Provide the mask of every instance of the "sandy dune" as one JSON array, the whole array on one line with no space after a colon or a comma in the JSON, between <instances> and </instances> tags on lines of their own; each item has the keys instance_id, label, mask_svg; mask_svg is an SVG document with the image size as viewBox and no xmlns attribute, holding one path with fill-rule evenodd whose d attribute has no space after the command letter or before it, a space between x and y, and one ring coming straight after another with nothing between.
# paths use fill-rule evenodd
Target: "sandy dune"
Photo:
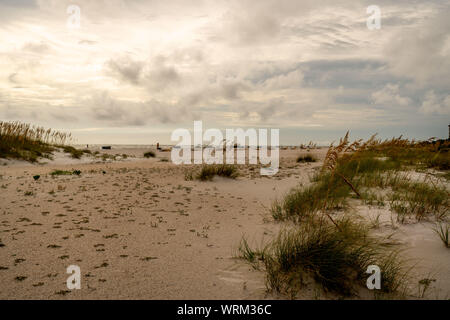
<instances>
[{"instance_id":1,"label":"sandy dune","mask_svg":"<svg viewBox=\"0 0 450 320\"><path fill-rule=\"evenodd\" d=\"M111 150L119 154L125 153L136 156L122 161L93 163L87 160L58 159L43 165L11 163L0 167L0 279L0 299L253 299L278 298L266 293L263 273L255 270L242 261L232 257L243 235L256 244L273 238L281 226L271 221L268 210L273 200L300 183L309 184L309 178L322 163L297 164L294 158L303 151L295 150L281 150L281 169L275 177L261 177L248 167L241 167L241 176L235 180L216 178L212 182L184 181L185 166L177 166L159 159L169 157L169 153L157 153L157 158L142 159L142 150ZM433 298L449 297L450 281L449 252L433 232L431 221L418 224L398 225L393 237L406 245L411 258L420 258L421 273L429 273L434 280ZM389 210L359 205L355 211L370 218L380 215L379 233L393 232ZM72 264L80 266L82 277L81 290L68 290L66 286L66 268ZM50 172L56 169L66 170L81 169L81 175L51 177ZM314 294L306 289L303 298L312 298ZM322 157L325 150L310 151ZM33 175L41 175L40 180L34 181Z\"/></svg>"}]
</instances>

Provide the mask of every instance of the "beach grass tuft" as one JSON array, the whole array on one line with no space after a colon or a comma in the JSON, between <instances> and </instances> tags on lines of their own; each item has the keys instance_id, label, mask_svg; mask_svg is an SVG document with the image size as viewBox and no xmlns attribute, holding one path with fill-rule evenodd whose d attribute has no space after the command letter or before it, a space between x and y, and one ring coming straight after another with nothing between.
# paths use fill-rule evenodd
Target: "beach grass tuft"
<instances>
[{"instance_id":1,"label":"beach grass tuft","mask_svg":"<svg viewBox=\"0 0 450 320\"><path fill-rule=\"evenodd\" d=\"M369 265L378 265L383 270L381 278L381 291L387 293L393 293L399 290L406 273L398 250L387 248L379 241L369 235L369 226L352 220L346 217L336 219L334 224L323 216L311 218L293 228L282 230L275 239L261 250L253 250L243 238L239 247L239 256L255 266L260 261L263 265L266 272L266 283L269 290L289 295L293 299L310 280L320 285L325 292L331 292L343 296L352 296L357 294L358 288L365 287L366 272Z\"/></svg>"},{"instance_id":2,"label":"beach grass tuft","mask_svg":"<svg viewBox=\"0 0 450 320\"><path fill-rule=\"evenodd\" d=\"M234 179L238 176L238 170L236 166L235 165L223 164L218 165L214 164L210 164L206 165L203 165L200 171L195 177L198 180L204 181L208 181L212 180L214 176L219 176Z\"/></svg>"},{"instance_id":3,"label":"beach grass tuft","mask_svg":"<svg viewBox=\"0 0 450 320\"><path fill-rule=\"evenodd\" d=\"M65 144L72 139L71 134L28 124L17 121L13 122L8 122L0 121L0 158L5 158L18 159L36 163L41 158L52 159L52 153L60 148L64 152L70 154L73 159L80 159L83 154L90 154L90 150L79 150L71 146Z\"/></svg>"},{"instance_id":4,"label":"beach grass tuft","mask_svg":"<svg viewBox=\"0 0 450 320\"><path fill-rule=\"evenodd\" d=\"M439 236L443 243L446 248L450 248L450 241L449 237L450 225L447 223L438 223L434 229L433 229L435 233Z\"/></svg>"}]
</instances>

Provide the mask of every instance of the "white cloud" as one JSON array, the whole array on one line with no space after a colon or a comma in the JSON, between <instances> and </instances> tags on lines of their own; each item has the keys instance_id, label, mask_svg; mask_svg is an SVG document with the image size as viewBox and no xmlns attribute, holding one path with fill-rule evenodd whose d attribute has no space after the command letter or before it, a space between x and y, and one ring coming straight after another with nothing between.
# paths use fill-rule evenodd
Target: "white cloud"
<instances>
[{"instance_id":1,"label":"white cloud","mask_svg":"<svg viewBox=\"0 0 450 320\"><path fill-rule=\"evenodd\" d=\"M439 96L435 94L433 90L431 90L426 93L423 102L419 110L422 114L427 114L450 115L450 95L444 96Z\"/></svg>"},{"instance_id":2,"label":"white cloud","mask_svg":"<svg viewBox=\"0 0 450 320\"><path fill-rule=\"evenodd\" d=\"M406 106L411 104L411 99L407 97L401 96L399 92L399 84L394 84L389 83L380 90L372 93L371 97L373 102L376 104L393 107L398 106Z\"/></svg>"}]
</instances>

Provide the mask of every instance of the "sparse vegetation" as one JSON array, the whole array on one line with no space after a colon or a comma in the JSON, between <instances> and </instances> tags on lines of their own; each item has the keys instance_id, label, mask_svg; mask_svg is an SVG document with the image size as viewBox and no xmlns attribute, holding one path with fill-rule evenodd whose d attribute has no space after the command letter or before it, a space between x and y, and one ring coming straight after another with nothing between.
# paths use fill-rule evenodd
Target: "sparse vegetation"
<instances>
[{"instance_id":1,"label":"sparse vegetation","mask_svg":"<svg viewBox=\"0 0 450 320\"><path fill-rule=\"evenodd\" d=\"M59 170L55 170L50 173L52 176L65 175L72 175L72 172L71 171Z\"/></svg>"},{"instance_id":2,"label":"sparse vegetation","mask_svg":"<svg viewBox=\"0 0 450 320\"><path fill-rule=\"evenodd\" d=\"M404 223L407 218L413 217L417 220L428 219L434 216L437 220L446 221L450 207L449 194L446 186L437 181L433 181L425 174L422 182L417 176L413 178L407 172L412 169L422 171L428 168L447 170L449 141L414 142L400 137L384 141L376 140L375 135L365 142L361 140L349 143L348 134L335 146L331 145L325 158L322 170L313 177L311 185L295 187L280 200L274 202L271 209L272 217L278 221L288 220L294 222L290 229L282 231L275 240L261 250L252 250L244 238L239 249L239 256L255 266L264 266L268 288L295 297L299 290L311 279L322 286L325 291L331 291L343 295L351 295L356 292L353 283L362 279L368 265L376 263L382 270L382 291L386 293L399 293L401 284L407 274L398 251L389 248L369 234L370 229L379 227L379 217L367 225L347 218L345 212L350 205L352 198L361 200L363 203L383 206L388 199L391 210L397 213L397 220ZM448 224L441 224L434 230L448 247ZM298 162L308 161L303 157L299 157Z\"/></svg>"},{"instance_id":3,"label":"sparse vegetation","mask_svg":"<svg viewBox=\"0 0 450 320\"><path fill-rule=\"evenodd\" d=\"M209 164L211 165L203 165L200 171L195 177L197 179L203 181L212 180L214 176L218 176L230 178L235 179L238 175L238 171L236 166L234 165L222 164L218 165L214 164Z\"/></svg>"},{"instance_id":4,"label":"sparse vegetation","mask_svg":"<svg viewBox=\"0 0 450 320\"><path fill-rule=\"evenodd\" d=\"M275 202L272 207L272 215L277 220L291 219L300 220L319 211L327 211L339 209L345 209L348 203L348 198L352 197L367 201L373 201L375 195L367 190L374 188L380 188L391 190L388 196L392 210L403 216L413 215L419 220L433 214L440 219L447 217L450 203L446 187L439 184L413 181L405 174L401 174L400 170L408 170L412 164L422 167L426 158L431 158L430 153L437 147L430 144L416 143L401 138L383 141L377 141L373 135L367 142L357 141L349 143L347 134L337 146L331 146L327 153L322 170L313 179L312 185L291 190L282 201ZM384 203L384 197L376 196L376 203ZM444 150L441 145L440 153Z\"/></svg>"},{"instance_id":5,"label":"sparse vegetation","mask_svg":"<svg viewBox=\"0 0 450 320\"><path fill-rule=\"evenodd\" d=\"M440 238L445 246L446 248L450 248L450 244L449 233L450 228L449 224L439 223L434 230Z\"/></svg>"},{"instance_id":6,"label":"sparse vegetation","mask_svg":"<svg viewBox=\"0 0 450 320\"><path fill-rule=\"evenodd\" d=\"M399 180L395 183L389 184L393 191L390 195L390 201L391 209L401 215L407 214L410 215L414 215L418 221L430 215L434 214L437 219L441 220L446 218L449 212L450 204L448 193L444 186L435 186L422 182L412 182L405 178Z\"/></svg>"},{"instance_id":7,"label":"sparse vegetation","mask_svg":"<svg viewBox=\"0 0 450 320\"><path fill-rule=\"evenodd\" d=\"M238 248L238 253L237 255L241 258L246 260L250 263L252 264L255 269L259 269L259 263L265 259L264 257L265 251L268 249L256 250L251 248L245 238L242 238L240 244Z\"/></svg>"},{"instance_id":8,"label":"sparse vegetation","mask_svg":"<svg viewBox=\"0 0 450 320\"><path fill-rule=\"evenodd\" d=\"M156 153L152 151L147 151L149 152L144 153L144 157L147 158L153 158L157 155L154 154Z\"/></svg>"},{"instance_id":9,"label":"sparse vegetation","mask_svg":"<svg viewBox=\"0 0 450 320\"><path fill-rule=\"evenodd\" d=\"M298 156L296 161L299 162L316 162L317 160L315 156L311 155L307 154L309 155L304 155Z\"/></svg>"},{"instance_id":10,"label":"sparse vegetation","mask_svg":"<svg viewBox=\"0 0 450 320\"><path fill-rule=\"evenodd\" d=\"M20 159L32 162L37 162L40 157L51 158L51 154L55 149L55 144L64 144L66 140L71 138L70 134L52 130L19 122L6 122L0 121L0 158L7 158Z\"/></svg>"},{"instance_id":11,"label":"sparse vegetation","mask_svg":"<svg viewBox=\"0 0 450 320\"><path fill-rule=\"evenodd\" d=\"M435 168L439 170L450 170L450 155L448 150L447 150L443 152L440 152L426 160L425 164L426 163L427 167L431 168Z\"/></svg>"},{"instance_id":12,"label":"sparse vegetation","mask_svg":"<svg viewBox=\"0 0 450 320\"><path fill-rule=\"evenodd\" d=\"M52 176L67 175L80 175L82 171L78 170L69 171L65 170L55 170L50 173Z\"/></svg>"},{"instance_id":13,"label":"sparse vegetation","mask_svg":"<svg viewBox=\"0 0 450 320\"><path fill-rule=\"evenodd\" d=\"M86 149L85 150L81 150L77 149L72 146L62 145L58 145L57 147L61 148L65 153L69 153L73 159L81 159L81 157L85 154L91 154L91 151Z\"/></svg>"},{"instance_id":14,"label":"sparse vegetation","mask_svg":"<svg viewBox=\"0 0 450 320\"><path fill-rule=\"evenodd\" d=\"M234 179L239 176L239 173L237 167L238 166L226 164L208 164L201 167L199 171L197 168L185 170L185 180L188 181L196 180L205 181L210 181L216 176L220 176L229 178Z\"/></svg>"},{"instance_id":15,"label":"sparse vegetation","mask_svg":"<svg viewBox=\"0 0 450 320\"><path fill-rule=\"evenodd\" d=\"M275 201L272 207L272 215L277 220L289 220L300 221L316 213L321 210L338 209L344 209L347 205L347 198L350 192L349 188L341 183L336 179L330 182L330 176L326 176L326 178L317 183L307 187L299 187L292 190L280 201ZM330 184L335 186L330 188Z\"/></svg>"},{"instance_id":16,"label":"sparse vegetation","mask_svg":"<svg viewBox=\"0 0 450 320\"><path fill-rule=\"evenodd\" d=\"M374 264L383 269L381 289L385 293L395 293L399 291L403 279L407 273L402 264L398 250L389 249L368 234L369 227L344 217L332 223L322 216L313 218L291 229L283 230L274 241L261 250L251 250L244 238L239 248L239 255L257 268L261 263L266 273L266 281L268 289L288 295L292 298L296 297L299 291L312 279L326 291L345 296L355 295L358 287L365 287L366 271L368 266Z\"/></svg>"},{"instance_id":17,"label":"sparse vegetation","mask_svg":"<svg viewBox=\"0 0 450 320\"><path fill-rule=\"evenodd\" d=\"M185 256L201 245L218 259L227 255L223 246L215 240L226 235L229 220L236 229L250 231L256 221L256 232L264 232L264 239L280 227L278 235L256 247L246 238L242 238L237 255L265 273L267 289L294 298L305 297L336 298L372 294L377 298L386 294L396 297L406 286L411 289L411 284L404 281L409 275L402 256L402 243L415 243L414 255L434 264L445 260L435 254L449 249L448 211L450 207L446 166L448 154L445 143L418 143L399 138L380 142L373 137L366 142L358 141L350 143L347 136L328 150L323 167L294 163L319 161L307 154L296 159L295 151L284 152L280 167L280 174L271 180L259 178L255 171L259 166L218 165L178 166L159 164L150 159L129 166L104 163L82 166L88 175L78 178L83 172L70 166L47 167L6 170L0 186L6 204L3 212L2 225L13 242L0 243L0 250L12 249L11 266L0 268L4 270L20 264L21 271L32 259L20 250L16 256L14 249L27 244L29 237L19 236L24 233L41 237L41 249L50 252L55 260L78 263L82 260L65 252L71 242L84 240L88 246L103 238L105 244L96 244L89 250L98 255L93 268L111 268L118 256L125 263L127 257L141 263L156 263L155 259L164 251L187 247L192 247L183 251ZM157 237L151 241L162 250L134 256L128 242L134 231L150 229ZM302 183L272 204L271 212L278 225L260 226L261 219L271 220L254 214L264 203L261 198L276 195L295 179ZM367 269L368 265L378 265L382 271L381 290L366 290ZM420 279L419 298L430 292L435 280L439 286L442 276L440 272L415 279L413 285ZM216 176L237 178L239 171L247 177L220 186L217 178L215 183L181 182L176 180L184 171L186 180L211 181ZM18 270L1 271L9 281L26 284L29 280ZM57 144L48 144L52 148L62 147L76 159L89 152ZM113 155L96 153L96 161L127 158L120 154ZM158 156L154 161L169 161L159 152L145 152L147 158ZM243 281L243 288L250 294L257 284ZM399 225L411 221L423 221L420 225ZM421 237L431 233L431 241L421 242ZM421 255L431 244L438 248ZM256 198L253 186L264 193ZM232 188L250 190L246 193L239 193ZM311 181L302 180L311 173ZM360 211L360 205L372 206ZM112 245L121 250L109 250ZM118 222L123 228L114 228ZM146 215L145 221L138 217ZM106 183L110 188L101 188Z\"/></svg>"},{"instance_id":18,"label":"sparse vegetation","mask_svg":"<svg viewBox=\"0 0 450 320\"><path fill-rule=\"evenodd\" d=\"M114 155L112 155L104 153L101 155L102 161L113 160L117 159L116 158L116 156Z\"/></svg>"},{"instance_id":19,"label":"sparse vegetation","mask_svg":"<svg viewBox=\"0 0 450 320\"><path fill-rule=\"evenodd\" d=\"M91 150L79 150L71 146L65 145L66 141L71 140L71 134L52 130L19 122L6 122L0 121L0 158L8 158L25 160L31 162L36 162L41 158L52 159L52 152L62 149L64 153L69 153L73 159L80 159L83 154L90 154Z\"/></svg>"}]
</instances>

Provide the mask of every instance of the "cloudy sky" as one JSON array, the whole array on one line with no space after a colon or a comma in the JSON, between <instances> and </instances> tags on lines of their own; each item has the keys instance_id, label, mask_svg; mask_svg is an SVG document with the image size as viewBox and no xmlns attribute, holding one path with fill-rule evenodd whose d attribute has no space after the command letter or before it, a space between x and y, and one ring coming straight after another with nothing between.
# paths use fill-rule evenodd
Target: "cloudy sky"
<instances>
[{"instance_id":1,"label":"cloudy sky","mask_svg":"<svg viewBox=\"0 0 450 320\"><path fill-rule=\"evenodd\" d=\"M18 120L53 128L71 131L78 143L124 143L135 144L170 143L170 133L177 128L193 128L193 120L202 120L206 128L279 128L281 144L300 144L311 140L327 144L350 131L352 138L366 138L377 131L382 138L403 135L412 138L447 137L450 116L450 1L324 0L230 0L226 1L188 0L145 1L141 0L76 1L54 0L0 0L0 120ZM369 30L365 21L371 15L366 12L368 5L377 5L381 10L381 29ZM80 10L79 29L76 14L70 5L76 5Z\"/></svg>"}]
</instances>

